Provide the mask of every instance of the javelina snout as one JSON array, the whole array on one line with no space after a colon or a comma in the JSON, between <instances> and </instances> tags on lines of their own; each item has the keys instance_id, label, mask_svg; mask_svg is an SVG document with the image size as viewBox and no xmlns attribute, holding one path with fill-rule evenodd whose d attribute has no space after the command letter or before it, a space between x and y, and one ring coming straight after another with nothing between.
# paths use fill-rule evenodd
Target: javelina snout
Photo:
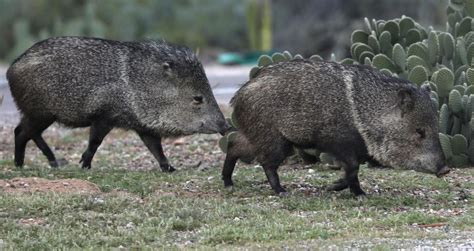
<instances>
[{"instance_id":1,"label":"javelina snout","mask_svg":"<svg viewBox=\"0 0 474 251\"><path fill-rule=\"evenodd\" d=\"M226 121L222 119L221 121L220 119L216 121L201 121L201 125L199 131L199 132L204 133L210 133L208 134L218 133L222 135L223 135L231 128L227 123Z\"/></svg>"},{"instance_id":2,"label":"javelina snout","mask_svg":"<svg viewBox=\"0 0 474 251\"><path fill-rule=\"evenodd\" d=\"M439 178L449 173L451 170L450 168L444 165L442 166L440 167L442 168L439 168L436 174L437 177Z\"/></svg>"},{"instance_id":3,"label":"javelina snout","mask_svg":"<svg viewBox=\"0 0 474 251\"><path fill-rule=\"evenodd\" d=\"M199 109L202 115L201 120L199 120L199 125L197 131L199 133L204 133L208 134L219 133L223 136L230 128L221 112L217 103L213 97L210 97L211 100L206 104L203 103L206 101L202 101L204 106Z\"/></svg>"}]
</instances>

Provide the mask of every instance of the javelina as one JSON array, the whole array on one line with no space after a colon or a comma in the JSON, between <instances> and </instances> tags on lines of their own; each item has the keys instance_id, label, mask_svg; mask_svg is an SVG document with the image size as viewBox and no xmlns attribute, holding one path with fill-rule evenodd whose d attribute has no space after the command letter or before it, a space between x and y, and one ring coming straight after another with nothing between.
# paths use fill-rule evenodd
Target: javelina
<instances>
[{"instance_id":1,"label":"javelina","mask_svg":"<svg viewBox=\"0 0 474 251\"><path fill-rule=\"evenodd\" d=\"M332 154L343 163L345 176L328 189L338 191L347 188L355 195L366 194L360 187L358 176L359 164L372 159L386 166L403 167L423 172L434 173L439 176L448 173L438 136L437 111L429 96L429 88L418 88L407 81L389 76L369 67L358 65L343 65L331 62L303 60L295 60L271 65L260 70L255 77L241 87L231 101L233 106L238 130L237 134L229 144L222 174L225 186L233 186L231 176L238 158L248 160L254 157L262 165L271 186L276 193L286 192L280 185L277 168L294 148L315 148Z\"/></svg>"},{"instance_id":2,"label":"javelina","mask_svg":"<svg viewBox=\"0 0 474 251\"><path fill-rule=\"evenodd\" d=\"M197 133L209 133L224 132L228 127L213 95L202 66L197 58L189 49L164 42L149 41L141 42L122 42L95 38L75 37L57 37L38 42L16 59L7 71L7 77L13 97L22 115L21 121L15 130L15 163L18 167L23 165L26 144L31 138L46 156L51 166L59 166L55 156L41 136L42 132L54 122L58 122L68 127L90 127L89 144L81 159L83 168L91 168L91 161L97 149L106 135L115 127L135 130L159 163L163 171L174 171L163 152L160 137L187 135Z\"/></svg>"}]
</instances>

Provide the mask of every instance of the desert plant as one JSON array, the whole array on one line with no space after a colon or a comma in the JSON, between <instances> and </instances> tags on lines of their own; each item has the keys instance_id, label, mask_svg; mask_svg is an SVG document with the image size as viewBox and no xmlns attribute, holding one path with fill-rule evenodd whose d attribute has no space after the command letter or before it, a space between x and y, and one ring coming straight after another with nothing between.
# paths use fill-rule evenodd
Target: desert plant
<instances>
[{"instance_id":1,"label":"desert plant","mask_svg":"<svg viewBox=\"0 0 474 251\"><path fill-rule=\"evenodd\" d=\"M356 63L370 65L388 74L409 80L418 85L429 85L432 90L431 97L439 112L440 138L445 156L450 164L458 167L474 162L474 138L472 134L474 130L474 117L472 113L474 109L474 45L474 30L472 25L474 10L474 0L451 0L447 9L448 20L446 31L438 31L431 28L426 29L409 17L404 16L391 20L370 20L365 18L365 29L353 31L351 38L351 56Z\"/></svg>"}]
</instances>

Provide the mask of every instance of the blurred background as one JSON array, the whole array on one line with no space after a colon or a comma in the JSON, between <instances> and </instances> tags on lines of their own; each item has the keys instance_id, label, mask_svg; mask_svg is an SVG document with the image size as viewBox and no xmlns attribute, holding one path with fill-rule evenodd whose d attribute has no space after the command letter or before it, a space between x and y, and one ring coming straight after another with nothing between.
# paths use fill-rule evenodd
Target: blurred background
<instances>
[{"instance_id":1,"label":"blurred background","mask_svg":"<svg viewBox=\"0 0 474 251\"><path fill-rule=\"evenodd\" d=\"M0 0L0 61L8 63L37 41L53 36L74 35L93 36L121 40L160 39L189 46L194 49L198 48L205 63L215 62L221 52L254 52L276 50L287 50L307 56L317 53L325 57L334 52L339 59L348 56L350 35L354 29L362 27L364 17L379 19L390 19L399 17L403 14L413 18L423 25L446 26L446 1L436 0L291 0L139 0Z\"/></svg>"},{"instance_id":2,"label":"blurred background","mask_svg":"<svg viewBox=\"0 0 474 251\"><path fill-rule=\"evenodd\" d=\"M0 117L17 119L17 112L9 92L5 74L9 63L36 42L54 36L90 36L121 40L163 39L170 42L185 45L199 52L199 56L203 63L215 95L219 103L226 104L240 85L246 81L251 67L256 64L260 54L286 50L307 57L317 53L327 60L333 52L338 60L350 56L350 37L353 30L363 27L364 17L387 20L405 15L411 17L425 27L432 25L436 29L445 30L447 0L291 0L133 0L0 0L0 96L5 96L3 104L0 108Z\"/></svg>"}]
</instances>

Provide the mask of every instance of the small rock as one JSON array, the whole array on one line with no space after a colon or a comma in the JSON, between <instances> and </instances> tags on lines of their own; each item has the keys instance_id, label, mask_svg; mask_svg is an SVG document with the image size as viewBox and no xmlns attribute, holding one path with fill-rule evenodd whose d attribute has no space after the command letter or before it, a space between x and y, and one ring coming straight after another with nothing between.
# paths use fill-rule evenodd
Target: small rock
<instances>
[{"instance_id":1,"label":"small rock","mask_svg":"<svg viewBox=\"0 0 474 251\"><path fill-rule=\"evenodd\" d=\"M311 173L315 173L315 170L314 169L310 169L309 168L308 173L313 174Z\"/></svg>"},{"instance_id":2,"label":"small rock","mask_svg":"<svg viewBox=\"0 0 474 251\"><path fill-rule=\"evenodd\" d=\"M132 222L130 222L126 224L128 225L124 226L128 229L134 229L135 228L135 224Z\"/></svg>"},{"instance_id":3,"label":"small rock","mask_svg":"<svg viewBox=\"0 0 474 251\"><path fill-rule=\"evenodd\" d=\"M103 204L105 201L101 198L94 198L93 201L94 204Z\"/></svg>"}]
</instances>

